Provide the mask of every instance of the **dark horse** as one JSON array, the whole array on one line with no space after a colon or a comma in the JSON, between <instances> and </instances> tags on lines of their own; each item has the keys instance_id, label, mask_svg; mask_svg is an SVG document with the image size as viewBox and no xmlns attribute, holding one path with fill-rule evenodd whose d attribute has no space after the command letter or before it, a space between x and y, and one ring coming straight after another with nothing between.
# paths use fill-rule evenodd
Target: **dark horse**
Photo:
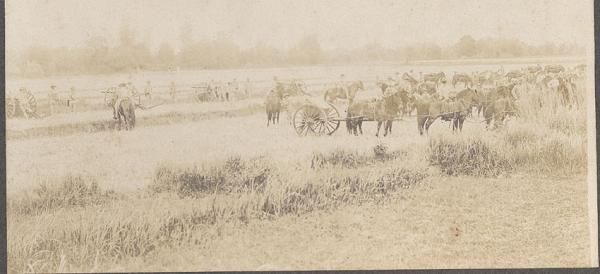
<instances>
[{"instance_id":1,"label":"dark horse","mask_svg":"<svg viewBox=\"0 0 600 274\"><path fill-rule=\"evenodd\" d=\"M368 120L377 121L378 123L376 136L378 137L382 125L384 125L384 137L391 133L393 120L400 111L403 104L403 96L405 96L406 91L402 90L391 95L380 99L373 99L354 103L349 106L347 113L347 121L346 126L350 134L358 135L358 132L363 135L362 128L362 122Z\"/></svg>"},{"instance_id":2,"label":"dark horse","mask_svg":"<svg viewBox=\"0 0 600 274\"><path fill-rule=\"evenodd\" d=\"M359 80L352 83L347 87L348 93L348 97L346 94L341 88L332 88L325 91L324 95L324 99L325 101L330 103L336 100L337 99L347 99L349 102L351 104L359 90L364 90L364 86L362 81Z\"/></svg>"},{"instance_id":3,"label":"dark horse","mask_svg":"<svg viewBox=\"0 0 600 274\"><path fill-rule=\"evenodd\" d=\"M478 105L479 99L479 95L477 90L468 88L461 91L456 95L456 99L451 101L443 101L439 99L439 97L425 93L422 95L416 95L417 120L417 124L420 136L427 131L432 124L438 117L442 120L451 122L452 124L453 131L457 130L462 131L463 124L468 114L474 106Z\"/></svg>"},{"instance_id":4,"label":"dark horse","mask_svg":"<svg viewBox=\"0 0 600 274\"><path fill-rule=\"evenodd\" d=\"M508 117L516 114L516 110L515 103L516 99L513 94L512 91L516 84L511 84L504 86L500 86L486 95L480 102L482 111L486 122L486 128L489 128L493 120L494 124L494 127L497 127L497 122L502 123Z\"/></svg>"},{"instance_id":5,"label":"dark horse","mask_svg":"<svg viewBox=\"0 0 600 274\"><path fill-rule=\"evenodd\" d=\"M456 84L461 83L463 83L465 87L472 87L473 85L473 81L472 77L465 73L459 73L454 75L452 81L453 87L456 87Z\"/></svg>"},{"instance_id":6,"label":"dark horse","mask_svg":"<svg viewBox=\"0 0 600 274\"><path fill-rule=\"evenodd\" d=\"M436 87L441 82L444 80L446 80L446 76L444 72L440 72L436 73L433 73L425 74L423 79L425 83L426 82L430 82L435 83Z\"/></svg>"},{"instance_id":7,"label":"dark horse","mask_svg":"<svg viewBox=\"0 0 600 274\"><path fill-rule=\"evenodd\" d=\"M267 127L268 127L270 123L275 124L275 123L279 123L279 117L281 110L283 95L281 92L277 92L271 91L271 92L266 98L265 103L267 118Z\"/></svg>"},{"instance_id":8,"label":"dark horse","mask_svg":"<svg viewBox=\"0 0 600 274\"><path fill-rule=\"evenodd\" d=\"M119 99L116 93L112 92L112 96L110 101L111 105L114 109L115 113L115 117L118 122L118 131L122 128L124 122L125 124L125 129L130 130L134 128L136 121L135 110L136 106L133 102L131 98L127 97L121 98ZM118 100L118 104L116 107L117 102Z\"/></svg>"}]
</instances>

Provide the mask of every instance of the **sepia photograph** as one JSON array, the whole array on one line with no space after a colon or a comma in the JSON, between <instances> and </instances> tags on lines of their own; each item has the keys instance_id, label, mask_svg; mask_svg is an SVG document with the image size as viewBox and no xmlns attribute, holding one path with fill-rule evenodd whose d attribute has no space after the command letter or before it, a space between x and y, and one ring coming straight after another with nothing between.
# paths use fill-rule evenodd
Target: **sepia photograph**
<instances>
[{"instance_id":1,"label":"sepia photograph","mask_svg":"<svg viewBox=\"0 0 600 274\"><path fill-rule=\"evenodd\" d=\"M439 269L556 268L598 268L598 233L594 31L594 4L592 0L34 0L7 0L5 4L5 60L6 220L8 273L141 272Z\"/></svg>"}]
</instances>

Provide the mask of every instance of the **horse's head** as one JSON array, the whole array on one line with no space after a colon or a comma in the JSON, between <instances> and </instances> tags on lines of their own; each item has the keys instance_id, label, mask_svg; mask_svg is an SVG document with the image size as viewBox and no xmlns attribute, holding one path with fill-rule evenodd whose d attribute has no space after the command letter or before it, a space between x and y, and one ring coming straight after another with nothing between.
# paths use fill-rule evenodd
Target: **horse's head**
<instances>
[{"instance_id":1,"label":"horse's head","mask_svg":"<svg viewBox=\"0 0 600 274\"><path fill-rule=\"evenodd\" d=\"M360 80L359 79L356 83L359 90L364 90L364 86L362 81Z\"/></svg>"},{"instance_id":2,"label":"horse's head","mask_svg":"<svg viewBox=\"0 0 600 274\"><path fill-rule=\"evenodd\" d=\"M481 96L477 90L478 89L467 88L457 93L456 99L457 97L457 99L470 106L472 106L476 105L480 102Z\"/></svg>"}]
</instances>

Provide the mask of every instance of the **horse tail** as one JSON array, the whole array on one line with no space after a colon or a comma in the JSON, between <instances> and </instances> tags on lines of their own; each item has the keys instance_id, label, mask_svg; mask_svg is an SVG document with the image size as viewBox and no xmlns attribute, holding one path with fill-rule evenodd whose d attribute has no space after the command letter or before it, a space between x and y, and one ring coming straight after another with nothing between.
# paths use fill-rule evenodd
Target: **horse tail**
<instances>
[{"instance_id":1,"label":"horse tail","mask_svg":"<svg viewBox=\"0 0 600 274\"><path fill-rule=\"evenodd\" d=\"M323 100L324 99L326 102L327 100L327 98L329 90L326 90L324 94Z\"/></svg>"}]
</instances>

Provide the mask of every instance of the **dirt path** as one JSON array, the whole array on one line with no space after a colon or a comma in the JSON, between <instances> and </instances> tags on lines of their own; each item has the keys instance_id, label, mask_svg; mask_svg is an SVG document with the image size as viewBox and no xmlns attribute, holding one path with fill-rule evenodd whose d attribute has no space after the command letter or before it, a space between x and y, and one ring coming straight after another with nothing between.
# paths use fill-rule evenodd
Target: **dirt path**
<instances>
[{"instance_id":1,"label":"dirt path","mask_svg":"<svg viewBox=\"0 0 600 274\"><path fill-rule=\"evenodd\" d=\"M469 268L586 266L589 257L586 200L586 184L584 178L568 179L534 178L488 179L460 177L434 177L427 185L404 192L382 206L372 204L346 207L329 212L316 212L302 216L285 217L274 221L260 221L222 228L220 232L222 236L206 249L187 248L163 250L142 261L130 262L117 266L105 266L111 271L125 271L132 269L181 271L202 270L307 269L386 269L409 268Z\"/></svg>"}]
</instances>

